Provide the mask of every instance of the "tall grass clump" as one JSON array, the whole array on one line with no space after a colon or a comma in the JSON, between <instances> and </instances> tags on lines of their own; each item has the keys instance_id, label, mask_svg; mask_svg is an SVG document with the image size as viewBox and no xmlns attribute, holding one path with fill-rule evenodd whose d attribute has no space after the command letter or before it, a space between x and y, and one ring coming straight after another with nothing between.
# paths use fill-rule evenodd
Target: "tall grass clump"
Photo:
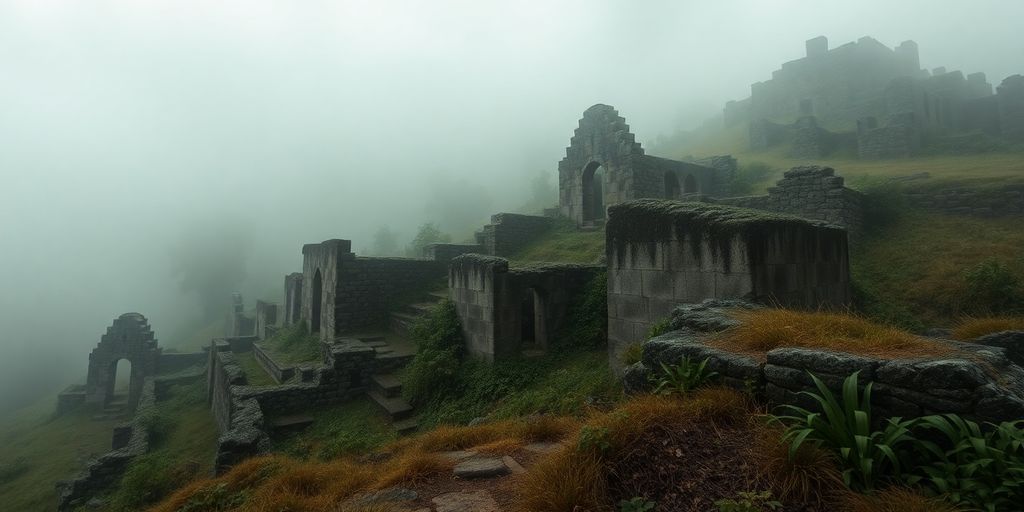
<instances>
[{"instance_id":1,"label":"tall grass clump","mask_svg":"<svg viewBox=\"0 0 1024 512\"><path fill-rule=\"evenodd\" d=\"M893 327L877 324L849 313L811 312L771 308L749 311L737 311L734 315L742 324L724 331L711 340L710 344L741 352L761 355L778 347L795 347L825 349L855 354L886 358L935 356L951 353L954 349Z\"/></svg>"},{"instance_id":2,"label":"tall grass clump","mask_svg":"<svg viewBox=\"0 0 1024 512\"><path fill-rule=\"evenodd\" d=\"M952 334L955 339L960 340L972 340L990 334L1005 331L1024 331L1024 316L1004 316L998 317L967 318L961 321L953 330Z\"/></svg>"},{"instance_id":3,"label":"tall grass clump","mask_svg":"<svg viewBox=\"0 0 1024 512\"><path fill-rule=\"evenodd\" d=\"M995 259L988 259L964 271L964 279L966 283L965 310L973 313L994 314L1003 314L1024 309L1024 290L1017 275L1004 263Z\"/></svg>"},{"instance_id":4,"label":"tall grass clump","mask_svg":"<svg viewBox=\"0 0 1024 512\"><path fill-rule=\"evenodd\" d=\"M293 325L284 327L272 337L262 342L262 346L272 352L276 358L284 362L294 363L318 360L321 356L320 337L308 333L307 325L304 320Z\"/></svg>"}]
</instances>

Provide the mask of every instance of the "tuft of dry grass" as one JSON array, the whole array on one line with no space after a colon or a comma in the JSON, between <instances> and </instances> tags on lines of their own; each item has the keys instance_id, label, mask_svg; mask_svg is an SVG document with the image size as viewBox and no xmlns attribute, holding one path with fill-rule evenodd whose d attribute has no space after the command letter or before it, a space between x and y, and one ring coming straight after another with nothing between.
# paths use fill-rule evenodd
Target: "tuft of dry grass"
<instances>
[{"instance_id":1,"label":"tuft of dry grass","mask_svg":"<svg viewBox=\"0 0 1024 512\"><path fill-rule=\"evenodd\" d=\"M804 443L791 459L789 455L790 444L782 439L783 432L779 429L763 426L757 429L754 441L754 451L760 479L770 487L776 497L786 503L808 503L824 509L846 488L835 458L832 454L809 443Z\"/></svg>"},{"instance_id":2,"label":"tuft of dry grass","mask_svg":"<svg viewBox=\"0 0 1024 512\"><path fill-rule=\"evenodd\" d=\"M939 498L932 498L924 496L910 489L903 487L890 487L871 495L866 495L849 492L845 492L840 509L849 512L957 512L961 509Z\"/></svg>"},{"instance_id":3,"label":"tuft of dry grass","mask_svg":"<svg viewBox=\"0 0 1024 512\"><path fill-rule=\"evenodd\" d=\"M1011 331L1024 330L1024 316L1005 316L1001 317L968 318L961 321L953 330L953 337L958 340L972 340L985 335L1005 331Z\"/></svg>"},{"instance_id":4,"label":"tuft of dry grass","mask_svg":"<svg viewBox=\"0 0 1024 512\"><path fill-rule=\"evenodd\" d=\"M385 471L378 477L373 485L374 489L381 489L401 483L409 484L418 482L431 475L451 471L455 464L452 460L435 453L428 453L412 450L400 456L387 464Z\"/></svg>"},{"instance_id":5,"label":"tuft of dry grass","mask_svg":"<svg viewBox=\"0 0 1024 512\"><path fill-rule=\"evenodd\" d=\"M849 313L823 312L808 312L777 308L768 308L752 311L739 311L734 314L742 325L724 331L711 340L709 344L729 350L763 357L766 352L779 347L797 347L830 350L887 359L942 356L955 352L952 347L926 339L896 328L877 324Z\"/></svg>"},{"instance_id":6,"label":"tuft of dry grass","mask_svg":"<svg viewBox=\"0 0 1024 512\"><path fill-rule=\"evenodd\" d=\"M472 447L471 450L479 453L495 455L509 455L511 454L526 444L523 440L514 438L508 438L495 441L481 445Z\"/></svg>"},{"instance_id":7,"label":"tuft of dry grass","mask_svg":"<svg viewBox=\"0 0 1024 512\"><path fill-rule=\"evenodd\" d=\"M518 510L524 512L550 512L611 510L606 506L607 498L607 483L604 471L604 464L599 455L593 453L577 451L574 446L567 446L548 456L529 468L529 471L516 482L520 499L516 505Z\"/></svg>"}]
</instances>

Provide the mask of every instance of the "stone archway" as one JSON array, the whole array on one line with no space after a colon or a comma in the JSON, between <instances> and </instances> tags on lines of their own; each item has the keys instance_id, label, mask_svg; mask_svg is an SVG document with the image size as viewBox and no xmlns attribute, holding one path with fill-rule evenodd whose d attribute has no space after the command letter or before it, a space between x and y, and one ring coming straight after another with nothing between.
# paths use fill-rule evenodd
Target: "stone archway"
<instances>
[{"instance_id":1,"label":"stone archway","mask_svg":"<svg viewBox=\"0 0 1024 512\"><path fill-rule=\"evenodd\" d=\"M130 374L128 386L128 405L134 408L140 396L145 378L156 374L158 361L161 352L147 319L139 313L126 313L115 319L89 357L89 367L86 385L86 402L96 404L107 405L114 397L118 361L127 360L130 365Z\"/></svg>"},{"instance_id":2,"label":"stone archway","mask_svg":"<svg viewBox=\"0 0 1024 512\"><path fill-rule=\"evenodd\" d=\"M582 202L583 222L589 222L604 219L605 215L604 198L604 171L600 164L596 162L590 162L583 170L581 183L582 189Z\"/></svg>"},{"instance_id":3,"label":"stone archway","mask_svg":"<svg viewBox=\"0 0 1024 512\"><path fill-rule=\"evenodd\" d=\"M683 194L691 194L699 192L699 187L696 179L693 174L688 174L684 180L683 185Z\"/></svg>"},{"instance_id":4,"label":"stone archway","mask_svg":"<svg viewBox=\"0 0 1024 512\"><path fill-rule=\"evenodd\" d=\"M666 171L664 175L664 179L665 199L680 199L680 187L678 179L675 173L671 171Z\"/></svg>"},{"instance_id":5,"label":"stone archway","mask_svg":"<svg viewBox=\"0 0 1024 512\"><path fill-rule=\"evenodd\" d=\"M310 333L316 333L321 331L322 315L323 292L322 275L318 268L313 276L312 291L312 297L310 323Z\"/></svg>"}]
</instances>

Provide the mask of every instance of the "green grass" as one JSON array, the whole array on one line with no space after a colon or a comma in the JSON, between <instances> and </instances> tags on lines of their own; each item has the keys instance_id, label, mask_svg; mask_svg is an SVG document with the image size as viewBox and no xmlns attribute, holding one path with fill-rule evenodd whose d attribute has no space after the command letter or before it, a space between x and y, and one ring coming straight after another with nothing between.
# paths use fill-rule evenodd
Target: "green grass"
<instances>
[{"instance_id":1,"label":"green grass","mask_svg":"<svg viewBox=\"0 0 1024 512\"><path fill-rule=\"evenodd\" d=\"M1020 278L1024 280L1024 232L1018 218L986 219L954 216L907 210L899 214L891 223L867 234L851 255L852 271L855 282L876 299L867 305L869 315L876 319L913 327L907 320L926 326L951 326L959 315L965 313L970 305L963 302L966 292L965 271L990 258L1006 265Z\"/></svg>"},{"instance_id":2,"label":"green grass","mask_svg":"<svg viewBox=\"0 0 1024 512\"><path fill-rule=\"evenodd\" d=\"M535 413L550 413L564 415L579 414L586 410L590 401L616 401L622 397L621 387L609 369L606 349L570 352L489 364L470 360L464 363L455 377L455 392L432 401L420 409L423 413L420 419L421 427L425 429L441 424L464 424L477 417L506 418L520 417Z\"/></svg>"},{"instance_id":3,"label":"green grass","mask_svg":"<svg viewBox=\"0 0 1024 512\"><path fill-rule=\"evenodd\" d=\"M236 360L244 372L249 385L255 386L276 385L277 383L269 373L260 365L255 356L255 352L251 352L235 353Z\"/></svg>"},{"instance_id":4,"label":"green grass","mask_svg":"<svg viewBox=\"0 0 1024 512\"><path fill-rule=\"evenodd\" d=\"M396 435L391 427L384 419L374 403L364 396L339 405L318 408L307 412L316 419L311 426L300 434L275 442L273 450L302 458L316 458L322 460L328 460L339 456L357 453L368 453L395 439Z\"/></svg>"},{"instance_id":5,"label":"green grass","mask_svg":"<svg viewBox=\"0 0 1024 512\"><path fill-rule=\"evenodd\" d=\"M50 395L30 407L7 414L0 425L0 461L8 462L22 458L27 461L27 469L0 485L0 502L5 510L51 510L56 502L55 481L71 478L83 467L82 462L91 455L98 455L109 451L112 439L112 430L121 420L93 420L96 410L85 408L54 418L52 416L55 406L54 396Z\"/></svg>"},{"instance_id":6,"label":"green grass","mask_svg":"<svg viewBox=\"0 0 1024 512\"><path fill-rule=\"evenodd\" d=\"M283 364L296 364L308 362L317 362L321 360L321 349L319 336L315 334L307 334L305 323L301 322L283 328L272 337L261 342L261 347L277 362Z\"/></svg>"},{"instance_id":7,"label":"green grass","mask_svg":"<svg viewBox=\"0 0 1024 512\"><path fill-rule=\"evenodd\" d=\"M545 235L510 258L514 262L553 262L576 263L593 263L602 258L605 252L604 235L604 230L584 231L579 231L570 223L560 223Z\"/></svg>"},{"instance_id":8,"label":"green grass","mask_svg":"<svg viewBox=\"0 0 1024 512\"><path fill-rule=\"evenodd\" d=\"M152 424L159 425L160 436L151 435L150 453L132 460L119 485L110 496L110 502L106 509L111 512L128 512L140 509L159 500L182 485L194 479L206 476L211 472L218 433L217 427L206 403L205 396L205 380L200 379L192 383L172 386L169 392L169 398L157 404L156 418Z\"/></svg>"}]
</instances>

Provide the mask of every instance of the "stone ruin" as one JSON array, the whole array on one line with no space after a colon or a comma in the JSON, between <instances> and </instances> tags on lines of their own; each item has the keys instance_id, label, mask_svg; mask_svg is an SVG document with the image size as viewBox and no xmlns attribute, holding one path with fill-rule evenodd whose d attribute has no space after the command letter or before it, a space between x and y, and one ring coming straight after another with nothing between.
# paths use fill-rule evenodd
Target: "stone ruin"
<instances>
[{"instance_id":1,"label":"stone ruin","mask_svg":"<svg viewBox=\"0 0 1024 512\"><path fill-rule=\"evenodd\" d=\"M770 350L762 357L729 351L708 343L717 333L739 324L732 312L759 308L763 306L740 300L709 300L698 303L679 305L671 315L670 332L647 340L642 347L642 360L625 369L623 383L632 392L648 389L650 372L662 364L676 365L683 356L699 361L708 360L707 368L717 373L721 384L753 392L772 405L794 405L813 409L817 405L801 391L817 391L807 372L819 377L833 392L839 394L843 379L859 371L859 384L873 382L872 401L873 420L878 424L891 417L911 418L924 415L954 413L976 421L987 422L1014 421L1024 417L1024 362L1019 352L1024 339L1024 332L997 333L965 343L933 338L937 346L952 349L945 355L892 359L855 355L831 350L787 347Z\"/></svg>"},{"instance_id":2,"label":"stone ruin","mask_svg":"<svg viewBox=\"0 0 1024 512\"><path fill-rule=\"evenodd\" d=\"M750 148L762 150L787 142L792 144L791 157L809 159L819 158L840 149L847 149L863 158L907 157L918 153L931 140L955 149L987 137L997 137L1009 142L1024 142L1024 77L1017 75L1006 78L994 92L984 73L965 74L940 67L930 71L921 69L917 44L907 40L892 50L869 36L830 50L827 38L817 37L806 42L806 57L786 63L773 73L771 79L753 84L749 99L728 102L723 114L726 127L749 122Z\"/></svg>"},{"instance_id":3,"label":"stone ruin","mask_svg":"<svg viewBox=\"0 0 1024 512\"><path fill-rule=\"evenodd\" d=\"M507 259L471 254L454 258L449 267L448 290L460 320L467 351L472 356L488 361L516 358L526 350L545 351L567 323L571 303L603 268L599 266L564 264L539 264L523 266L510 266Z\"/></svg>"},{"instance_id":4,"label":"stone ruin","mask_svg":"<svg viewBox=\"0 0 1024 512\"><path fill-rule=\"evenodd\" d=\"M637 200L610 207L606 234L608 290L608 339L610 360L615 367L628 346L643 341L653 325L668 318L676 305L712 298L738 298L796 308L845 307L851 301L847 232L838 226L791 216L720 205L652 200Z\"/></svg>"},{"instance_id":5,"label":"stone ruin","mask_svg":"<svg viewBox=\"0 0 1024 512\"><path fill-rule=\"evenodd\" d=\"M728 184L735 169L735 160L726 156L709 159L710 165L684 162L646 155L640 143L636 142L625 121L613 107L597 103L584 112L566 150L566 156L558 163L559 181L559 207L561 215L581 226L604 222L606 207L625 201L641 198L679 199L694 194L717 196L728 196Z\"/></svg>"}]
</instances>

